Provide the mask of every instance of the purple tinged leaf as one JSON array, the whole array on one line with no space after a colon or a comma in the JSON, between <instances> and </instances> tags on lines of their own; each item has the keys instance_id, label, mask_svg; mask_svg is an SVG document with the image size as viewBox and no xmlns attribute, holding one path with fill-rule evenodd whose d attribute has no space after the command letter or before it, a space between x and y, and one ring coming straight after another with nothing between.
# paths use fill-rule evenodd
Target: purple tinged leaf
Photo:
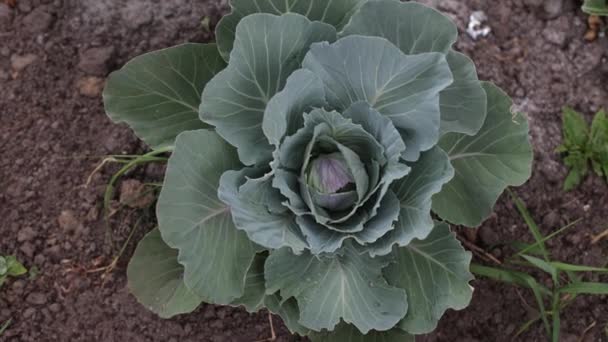
<instances>
[{"instance_id":1,"label":"purple tinged leaf","mask_svg":"<svg viewBox=\"0 0 608 342\"><path fill-rule=\"evenodd\" d=\"M333 194L344 188L349 184L354 183L354 178L352 174L349 170L345 160L341 153L334 153L330 154L322 154L312 161L308 177L308 184L321 193L326 194Z\"/></svg>"}]
</instances>

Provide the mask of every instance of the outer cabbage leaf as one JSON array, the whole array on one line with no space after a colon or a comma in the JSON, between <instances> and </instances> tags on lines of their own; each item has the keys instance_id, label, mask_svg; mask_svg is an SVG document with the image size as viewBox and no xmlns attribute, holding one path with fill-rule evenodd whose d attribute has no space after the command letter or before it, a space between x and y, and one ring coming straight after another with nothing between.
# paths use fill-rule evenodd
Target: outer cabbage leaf
<instances>
[{"instance_id":1,"label":"outer cabbage leaf","mask_svg":"<svg viewBox=\"0 0 608 342\"><path fill-rule=\"evenodd\" d=\"M412 335L410 335L400 329L396 328L386 331L379 332L377 331L371 331L365 335L360 332L357 328L352 325L341 323L336 328L334 331L330 331L319 333L314 332L307 337L313 342L334 342L338 341L355 342L414 342L416 338Z\"/></svg>"},{"instance_id":2,"label":"outer cabbage leaf","mask_svg":"<svg viewBox=\"0 0 608 342\"><path fill-rule=\"evenodd\" d=\"M351 244L341 250L342 254L320 257L306 253L300 256L293 255L286 249L273 251L266 262L265 274L267 293L280 292L282 298L294 297L297 301L300 309L300 324L316 331L324 329L333 330L341 319L356 326L360 331L366 333L373 329L378 330L390 330L406 314L407 302L405 292L401 289L389 286L381 275L382 271L391 261L386 258L372 258L356 249Z\"/></svg>"},{"instance_id":3,"label":"outer cabbage leaf","mask_svg":"<svg viewBox=\"0 0 608 342\"><path fill-rule=\"evenodd\" d=\"M216 31L216 36L220 53L227 62L230 57L230 53L233 48L234 41L238 23L246 16L256 13L265 13L279 15L287 13L295 13L303 15L312 21L320 21L336 27L339 31L347 23L351 16L366 0L254 0L231 0L232 12L228 15L224 16L218 24Z\"/></svg>"},{"instance_id":4,"label":"outer cabbage leaf","mask_svg":"<svg viewBox=\"0 0 608 342\"><path fill-rule=\"evenodd\" d=\"M351 20L340 34L341 37L353 35L360 35L385 38L402 50L405 54L410 55L431 52L438 52L446 54L457 40L458 32L457 28L451 19L434 9L415 2L402 2L391 0L368 1L353 15Z\"/></svg>"},{"instance_id":5,"label":"outer cabbage leaf","mask_svg":"<svg viewBox=\"0 0 608 342\"><path fill-rule=\"evenodd\" d=\"M447 60L454 77L454 82L440 94L441 118L441 134L452 132L473 135L477 134L481 128L486 118L487 112L487 96L482 84L478 79L476 67L472 60L465 55L451 50L447 55Z\"/></svg>"},{"instance_id":6,"label":"outer cabbage leaf","mask_svg":"<svg viewBox=\"0 0 608 342\"><path fill-rule=\"evenodd\" d=\"M441 133L455 132L473 135L477 133L485 120L486 110L486 95L478 79L474 63L464 55L450 50L451 46L456 42L458 32L456 26L450 18L433 9L415 2L398 2L389 0L369 1L362 6L342 32L340 36L357 35L373 36L385 38L398 47L406 54L415 54L431 52L440 52L446 54L449 65L454 78L454 83L441 92Z\"/></svg>"},{"instance_id":7,"label":"outer cabbage leaf","mask_svg":"<svg viewBox=\"0 0 608 342\"><path fill-rule=\"evenodd\" d=\"M271 98L283 88L288 77L299 68L303 56L313 42L335 40L336 34L334 27L318 22L312 22L298 14L285 14L279 17L267 14L254 14L245 18L238 24L236 38L231 61L227 68L211 80L203 92L200 110L200 116L203 121L214 126L220 136L237 148L241 162L250 165L269 161L272 157L272 148L264 135L262 127L265 109Z\"/></svg>"},{"instance_id":8,"label":"outer cabbage leaf","mask_svg":"<svg viewBox=\"0 0 608 342\"><path fill-rule=\"evenodd\" d=\"M532 150L528 138L528 122L522 114L512 114L510 109L512 104L510 98L496 86L489 83L484 83L484 88L488 96L488 114L484 125L475 137L456 133L447 133L441 140L439 144L448 154L455 171L455 176L433 199L433 210L442 218L452 223L470 226L477 226L491 214L495 202L507 186L520 186L531 176Z\"/></svg>"},{"instance_id":9,"label":"outer cabbage leaf","mask_svg":"<svg viewBox=\"0 0 608 342\"><path fill-rule=\"evenodd\" d=\"M440 114L439 101L439 93L451 84L453 80L445 56L440 53L431 53L415 55L406 55L385 39L376 37L348 36L332 44L324 43L313 44L303 63L304 68L311 70L323 80L329 105L340 112L346 110L354 103L364 101L368 103L377 111L390 118L402 134L406 147L404 158L410 162L418 159L420 152L425 151L436 145L439 137Z\"/></svg>"},{"instance_id":10,"label":"outer cabbage leaf","mask_svg":"<svg viewBox=\"0 0 608 342\"><path fill-rule=\"evenodd\" d=\"M269 311L278 315L282 318L283 322L290 332L304 336L308 335L311 330L303 326L299 322L299 309L296 300L292 298L285 301L281 300L280 296L275 294L266 297L265 303Z\"/></svg>"},{"instance_id":11,"label":"outer cabbage leaf","mask_svg":"<svg viewBox=\"0 0 608 342\"><path fill-rule=\"evenodd\" d=\"M225 67L225 63L220 56L215 44L186 44L145 54L133 59L122 68L109 76L103 95L106 112L113 121L126 123L135 131L136 135L153 148L157 149L174 145L176 136L183 131L193 130L209 127L198 119L198 108L201 101L200 97L207 82Z\"/></svg>"},{"instance_id":12,"label":"outer cabbage leaf","mask_svg":"<svg viewBox=\"0 0 608 342\"><path fill-rule=\"evenodd\" d=\"M202 299L195 294L184 284L183 278L184 268L177 261L178 254L176 250L170 248L162 239L158 229L154 229L145 236L139 243L129 263L127 271L129 289L142 304L162 318L169 318L176 315L194 311L201 304Z\"/></svg>"},{"instance_id":13,"label":"outer cabbage leaf","mask_svg":"<svg viewBox=\"0 0 608 342\"><path fill-rule=\"evenodd\" d=\"M393 230L368 247L372 256L377 255L385 255L390 253L394 245L406 246L414 239L424 239L430 234L435 225L431 215L431 197L440 191L444 184L451 180L454 175L454 171L445 152L436 146L435 148L423 153L418 161L412 164L412 170L407 176L396 181L391 187L398 199L399 205L399 216Z\"/></svg>"},{"instance_id":14,"label":"outer cabbage leaf","mask_svg":"<svg viewBox=\"0 0 608 342\"><path fill-rule=\"evenodd\" d=\"M440 318L448 307L457 310L465 308L470 302L473 290L469 283L473 278L469 271L471 253L464 250L446 223L437 225L429 236L423 240L415 240L407 246L395 248L393 254L396 260L384 270L384 274L389 283L394 286L405 289L408 296L408 311L404 319L399 323L398 327L412 334L422 334L430 332L435 329Z\"/></svg>"},{"instance_id":15,"label":"outer cabbage leaf","mask_svg":"<svg viewBox=\"0 0 608 342\"><path fill-rule=\"evenodd\" d=\"M311 331L298 323L299 317L299 311L296 300L292 298L283 302L278 294L267 295L266 292L264 274L264 267L267 256L266 254L257 254L246 276L246 283L243 296L232 303L232 305L242 305L250 312L256 312L264 308L266 308L273 313L278 314L291 332L305 336Z\"/></svg>"},{"instance_id":16,"label":"outer cabbage leaf","mask_svg":"<svg viewBox=\"0 0 608 342\"><path fill-rule=\"evenodd\" d=\"M264 266L266 259L266 255L262 254L257 254L250 266L245 278L245 284L243 294L240 298L235 299L231 304L234 305L240 305L246 308L247 311L253 313L265 308L265 302L266 296L265 289L264 270Z\"/></svg>"},{"instance_id":17,"label":"outer cabbage leaf","mask_svg":"<svg viewBox=\"0 0 608 342\"><path fill-rule=\"evenodd\" d=\"M206 301L219 304L229 304L233 300L242 296L246 274L257 252L263 249L249 240L245 233L236 229L232 220L229 207L218 199L218 191L220 176L227 170L241 167L235 151L214 132L200 130L181 133L178 137L174 153L170 157L164 183L157 206L157 215L162 236L169 246L179 250L178 262L185 268L184 278L186 285L195 293Z\"/></svg>"}]
</instances>

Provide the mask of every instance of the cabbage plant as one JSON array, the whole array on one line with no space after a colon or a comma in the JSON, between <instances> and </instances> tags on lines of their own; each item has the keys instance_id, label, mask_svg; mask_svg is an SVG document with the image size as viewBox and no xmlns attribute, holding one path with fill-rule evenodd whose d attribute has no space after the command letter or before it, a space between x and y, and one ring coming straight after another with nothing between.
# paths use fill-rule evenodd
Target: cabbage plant
<instances>
[{"instance_id":1,"label":"cabbage plant","mask_svg":"<svg viewBox=\"0 0 608 342\"><path fill-rule=\"evenodd\" d=\"M434 329L445 310L465 308L471 300L470 253L463 249L448 225L478 226L491 214L494 203L507 186L523 184L530 176L532 156L525 117L511 112L511 99L494 84L479 81L473 61L452 49L459 33L450 19L435 10L416 3L391 0L231 0L232 11L216 26L217 44L187 44L139 56L109 77L104 95L107 113L115 122L126 122L152 149L172 151L157 208L158 227L141 241L128 267L129 287L138 300L163 318L192 311L202 303L242 306L252 313L265 308L281 317L291 331L317 341L405 341Z\"/></svg>"}]
</instances>

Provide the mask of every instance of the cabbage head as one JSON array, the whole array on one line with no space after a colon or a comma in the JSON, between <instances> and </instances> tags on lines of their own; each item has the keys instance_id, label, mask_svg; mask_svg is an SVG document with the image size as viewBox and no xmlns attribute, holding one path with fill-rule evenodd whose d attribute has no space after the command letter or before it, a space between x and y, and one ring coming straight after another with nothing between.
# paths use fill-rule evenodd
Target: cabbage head
<instances>
[{"instance_id":1,"label":"cabbage head","mask_svg":"<svg viewBox=\"0 0 608 342\"><path fill-rule=\"evenodd\" d=\"M448 225L478 226L491 214L494 203L507 186L521 185L530 177L532 156L525 116L511 112L511 99L495 85L479 81L473 61L451 48L457 38L457 27L444 15L418 3L387 0L231 0L232 12L217 25L217 44L187 44L139 56L110 76L103 94L107 113L115 122L126 122L152 149L172 151L157 208L158 227L141 241L128 267L129 287L139 301L164 318L192 311L202 303L242 306L252 313L265 308L281 317L289 329L314 341L406 341L433 330L446 309L462 309L469 304L472 294L469 253L463 249Z\"/></svg>"}]
</instances>

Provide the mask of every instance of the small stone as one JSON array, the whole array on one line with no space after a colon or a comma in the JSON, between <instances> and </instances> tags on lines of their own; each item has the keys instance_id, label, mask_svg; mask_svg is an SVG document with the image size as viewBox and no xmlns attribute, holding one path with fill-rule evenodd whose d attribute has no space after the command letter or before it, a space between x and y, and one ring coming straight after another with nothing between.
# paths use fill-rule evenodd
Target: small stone
<instances>
[{"instance_id":1,"label":"small stone","mask_svg":"<svg viewBox=\"0 0 608 342\"><path fill-rule=\"evenodd\" d=\"M54 17L50 13L46 12L44 8L41 7L37 8L26 16L24 18L22 22L25 27L25 29L31 33L43 33L49 29L53 23Z\"/></svg>"},{"instance_id":2,"label":"small stone","mask_svg":"<svg viewBox=\"0 0 608 342\"><path fill-rule=\"evenodd\" d=\"M557 229L560 223L560 217L558 213L554 211L551 211L543 217L543 225L548 228L552 230Z\"/></svg>"},{"instance_id":3,"label":"small stone","mask_svg":"<svg viewBox=\"0 0 608 342\"><path fill-rule=\"evenodd\" d=\"M206 305L203 310L203 318L206 319L210 319L214 317L215 317L215 310L213 306L211 305Z\"/></svg>"},{"instance_id":4,"label":"small stone","mask_svg":"<svg viewBox=\"0 0 608 342\"><path fill-rule=\"evenodd\" d=\"M497 233L496 233L495 229L492 229L492 227L484 226L479 229L478 235L480 239L485 246L489 246L497 244L499 242L499 238Z\"/></svg>"},{"instance_id":5,"label":"small stone","mask_svg":"<svg viewBox=\"0 0 608 342\"><path fill-rule=\"evenodd\" d=\"M509 336L515 331L516 327L514 324L509 324L505 330L504 333L507 335L505 336Z\"/></svg>"},{"instance_id":6,"label":"small stone","mask_svg":"<svg viewBox=\"0 0 608 342\"><path fill-rule=\"evenodd\" d=\"M225 319L226 316L228 311L226 308L219 308L216 313L218 318L222 320Z\"/></svg>"},{"instance_id":7,"label":"small stone","mask_svg":"<svg viewBox=\"0 0 608 342\"><path fill-rule=\"evenodd\" d=\"M119 200L121 204L126 205L132 208L142 209L147 207L151 205L154 200L154 195L148 190L144 184L137 180L133 179L129 179L122 182L120 190L120 198Z\"/></svg>"},{"instance_id":8,"label":"small stone","mask_svg":"<svg viewBox=\"0 0 608 342\"><path fill-rule=\"evenodd\" d=\"M85 51L80 55L80 60L78 64L78 68L84 72L90 75L101 76L106 76L109 72L110 62L114 54L115 50L113 46L102 47L92 48Z\"/></svg>"},{"instance_id":9,"label":"small stone","mask_svg":"<svg viewBox=\"0 0 608 342\"><path fill-rule=\"evenodd\" d=\"M218 330L222 330L224 328L224 324L222 320L216 319L217 320L213 320L210 324L210 328L211 327Z\"/></svg>"},{"instance_id":10,"label":"small stone","mask_svg":"<svg viewBox=\"0 0 608 342\"><path fill-rule=\"evenodd\" d=\"M20 230L19 231L17 237L18 242L32 241L36 236L38 234L30 227L26 227Z\"/></svg>"},{"instance_id":11,"label":"small stone","mask_svg":"<svg viewBox=\"0 0 608 342\"><path fill-rule=\"evenodd\" d=\"M78 80L76 85L79 91L79 93L85 96L94 98L100 96L103 90L104 84L104 79L99 77L90 76L89 77L85 77Z\"/></svg>"},{"instance_id":12,"label":"small stone","mask_svg":"<svg viewBox=\"0 0 608 342\"><path fill-rule=\"evenodd\" d=\"M567 236L566 235L566 240L570 243L575 246L581 243L583 238L582 234L578 233L574 233Z\"/></svg>"},{"instance_id":13,"label":"small stone","mask_svg":"<svg viewBox=\"0 0 608 342\"><path fill-rule=\"evenodd\" d=\"M572 29L571 28L572 24L570 18L562 16L554 20L548 21L546 26L542 33L544 38L551 43L556 45L560 47L565 47L571 36Z\"/></svg>"},{"instance_id":14,"label":"small stone","mask_svg":"<svg viewBox=\"0 0 608 342\"><path fill-rule=\"evenodd\" d=\"M31 307L29 308L28 308L23 312L23 316L25 319L29 319L30 318L36 313L36 309Z\"/></svg>"},{"instance_id":15,"label":"small stone","mask_svg":"<svg viewBox=\"0 0 608 342\"><path fill-rule=\"evenodd\" d=\"M9 31L12 26L13 17L13 13L11 9L5 4L4 3L0 3L0 32L3 31Z\"/></svg>"},{"instance_id":16,"label":"small stone","mask_svg":"<svg viewBox=\"0 0 608 342\"><path fill-rule=\"evenodd\" d=\"M88 222L95 221L98 219L99 215L99 210L97 206L92 206L87 213L86 218L86 219Z\"/></svg>"},{"instance_id":17,"label":"small stone","mask_svg":"<svg viewBox=\"0 0 608 342\"><path fill-rule=\"evenodd\" d=\"M33 258L34 252L35 252L35 248L30 242L26 242L20 247L20 251L26 255L29 259Z\"/></svg>"},{"instance_id":18,"label":"small stone","mask_svg":"<svg viewBox=\"0 0 608 342\"><path fill-rule=\"evenodd\" d=\"M552 159L548 158L544 158L542 162L542 166L541 170L546 180L552 183L561 183L566 176L566 170L563 165L556 161Z\"/></svg>"},{"instance_id":19,"label":"small stone","mask_svg":"<svg viewBox=\"0 0 608 342\"><path fill-rule=\"evenodd\" d=\"M562 14L562 11L564 3L563 0L545 0L543 5L544 15L547 19L552 19L556 18Z\"/></svg>"},{"instance_id":20,"label":"small stone","mask_svg":"<svg viewBox=\"0 0 608 342\"><path fill-rule=\"evenodd\" d=\"M17 2L17 6L18 8L21 12L26 13L30 12L32 9L32 7L31 0L20 0Z\"/></svg>"},{"instance_id":21,"label":"small stone","mask_svg":"<svg viewBox=\"0 0 608 342\"><path fill-rule=\"evenodd\" d=\"M45 294L37 292L32 292L34 293L29 294L27 298L26 299L27 302L34 305L42 305L46 304L47 300L47 298Z\"/></svg>"},{"instance_id":22,"label":"small stone","mask_svg":"<svg viewBox=\"0 0 608 342\"><path fill-rule=\"evenodd\" d=\"M61 305L57 303L54 303L49 306L49 310L54 313L56 313L60 311L61 309Z\"/></svg>"},{"instance_id":23,"label":"small stone","mask_svg":"<svg viewBox=\"0 0 608 342\"><path fill-rule=\"evenodd\" d=\"M25 286L25 284L23 280L17 280L13 283L12 288L12 290L20 294L23 290Z\"/></svg>"},{"instance_id":24,"label":"small stone","mask_svg":"<svg viewBox=\"0 0 608 342\"><path fill-rule=\"evenodd\" d=\"M567 37L565 32L561 32L551 27L548 27L544 29L542 33L544 38L551 43L552 43L558 46L563 47L566 43L566 41Z\"/></svg>"},{"instance_id":25,"label":"small stone","mask_svg":"<svg viewBox=\"0 0 608 342\"><path fill-rule=\"evenodd\" d=\"M37 265L43 265L45 263L46 259L45 255L39 254L35 256L34 260L34 264Z\"/></svg>"},{"instance_id":26,"label":"small stone","mask_svg":"<svg viewBox=\"0 0 608 342\"><path fill-rule=\"evenodd\" d=\"M129 1L127 5L123 7L122 12L122 17L128 27L132 29L138 29L143 26L149 24L153 21L153 17L152 6L145 2L133 1Z\"/></svg>"},{"instance_id":27,"label":"small stone","mask_svg":"<svg viewBox=\"0 0 608 342\"><path fill-rule=\"evenodd\" d=\"M80 223L73 211L69 210L65 210L63 211L62 211L57 220L59 225L63 230L68 231L75 231L80 225Z\"/></svg>"},{"instance_id":28,"label":"small stone","mask_svg":"<svg viewBox=\"0 0 608 342\"><path fill-rule=\"evenodd\" d=\"M23 70L27 67L33 63L38 59L37 55L33 54L29 53L31 54L20 55L16 55L16 54L11 56L11 65L14 70L18 72Z\"/></svg>"}]
</instances>

